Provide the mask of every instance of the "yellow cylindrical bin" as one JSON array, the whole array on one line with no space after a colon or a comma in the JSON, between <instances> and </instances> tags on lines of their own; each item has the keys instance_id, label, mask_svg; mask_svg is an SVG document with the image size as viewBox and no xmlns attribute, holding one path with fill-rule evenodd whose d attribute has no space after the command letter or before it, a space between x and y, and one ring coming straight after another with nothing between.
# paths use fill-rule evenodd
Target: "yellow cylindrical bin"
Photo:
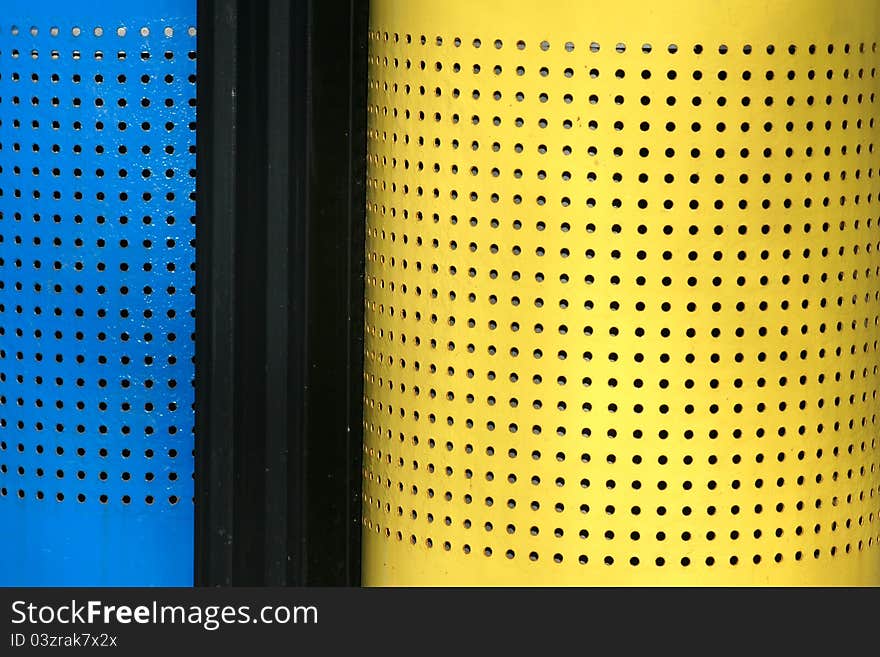
<instances>
[{"instance_id":1,"label":"yellow cylindrical bin","mask_svg":"<svg viewBox=\"0 0 880 657\"><path fill-rule=\"evenodd\" d=\"M880 446L878 442L880 295L877 52L880 6L875 0L589 0L448 0L440 1L373 0L370 39L364 482L364 582L368 585L880 585Z\"/></svg>"}]
</instances>

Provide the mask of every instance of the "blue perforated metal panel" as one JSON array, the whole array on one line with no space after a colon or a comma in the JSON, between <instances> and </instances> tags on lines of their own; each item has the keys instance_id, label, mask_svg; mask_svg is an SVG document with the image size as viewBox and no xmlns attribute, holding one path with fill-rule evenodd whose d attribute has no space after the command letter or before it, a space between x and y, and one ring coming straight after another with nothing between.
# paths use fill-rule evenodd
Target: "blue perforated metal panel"
<instances>
[{"instance_id":1,"label":"blue perforated metal panel","mask_svg":"<svg viewBox=\"0 0 880 657\"><path fill-rule=\"evenodd\" d=\"M128 0L73 2L66 0L4 0L0 23L0 585L191 585L193 541L193 437L195 106L195 0Z\"/></svg>"}]
</instances>

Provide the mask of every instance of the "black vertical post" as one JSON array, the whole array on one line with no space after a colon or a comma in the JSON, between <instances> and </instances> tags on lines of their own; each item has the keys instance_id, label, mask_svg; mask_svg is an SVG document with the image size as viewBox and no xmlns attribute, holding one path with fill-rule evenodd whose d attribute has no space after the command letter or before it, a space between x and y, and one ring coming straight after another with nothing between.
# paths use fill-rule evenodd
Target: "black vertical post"
<instances>
[{"instance_id":1,"label":"black vertical post","mask_svg":"<svg viewBox=\"0 0 880 657\"><path fill-rule=\"evenodd\" d=\"M306 485L306 523L309 539L307 581L320 584L359 579L360 543L360 465L362 442L363 324L363 271L365 218L366 98L366 42L367 16L365 0L347 0L341 3L313 0L309 4L309 65L306 192L307 206L307 246L311 259L308 271L307 354L309 376L306 403L307 454ZM344 35L350 35L349 44L343 44Z\"/></svg>"},{"instance_id":2,"label":"black vertical post","mask_svg":"<svg viewBox=\"0 0 880 657\"><path fill-rule=\"evenodd\" d=\"M359 582L364 192L367 3L354 0L199 0L196 436L197 489L196 563L197 583L204 585L353 585Z\"/></svg>"},{"instance_id":3,"label":"black vertical post","mask_svg":"<svg viewBox=\"0 0 880 657\"><path fill-rule=\"evenodd\" d=\"M197 149L196 358L196 583L230 583L226 574L232 571L232 543L226 539L227 528L231 525L235 479L231 430L223 429L233 427L236 370L235 363L235 316L229 310L235 306L235 251L236 195L237 109L233 101L237 90L237 75L218 75L218 71L236 72L238 67L238 0L206 0L198 3L198 44L197 100L198 104Z\"/></svg>"}]
</instances>

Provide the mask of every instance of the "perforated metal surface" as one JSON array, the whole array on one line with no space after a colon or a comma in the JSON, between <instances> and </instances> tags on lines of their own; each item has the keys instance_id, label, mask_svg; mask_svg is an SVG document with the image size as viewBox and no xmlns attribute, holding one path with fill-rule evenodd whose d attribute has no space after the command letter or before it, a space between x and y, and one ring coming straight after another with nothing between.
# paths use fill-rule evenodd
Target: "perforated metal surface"
<instances>
[{"instance_id":1,"label":"perforated metal surface","mask_svg":"<svg viewBox=\"0 0 880 657\"><path fill-rule=\"evenodd\" d=\"M193 347L195 104L195 0L80 2L5 2L0 29L0 584L57 585L184 585L192 583Z\"/></svg>"},{"instance_id":2,"label":"perforated metal surface","mask_svg":"<svg viewBox=\"0 0 880 657\"><path fill-rule=\"evenodd\" d=\"M877 437L880 316L877 144L879 6L873 0L596 2L411 2L378 0L372 6L370 48L365 408L365 584L880 584L880 448Z\"/></svg>"}]
</instances>

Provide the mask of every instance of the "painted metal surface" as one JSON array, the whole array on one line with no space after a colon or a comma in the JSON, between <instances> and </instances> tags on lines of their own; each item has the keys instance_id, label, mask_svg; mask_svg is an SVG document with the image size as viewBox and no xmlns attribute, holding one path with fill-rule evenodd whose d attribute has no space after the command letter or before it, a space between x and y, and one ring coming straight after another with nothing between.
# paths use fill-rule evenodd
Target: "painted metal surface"
<instances>
[{"instance_id":1,"label":"painted metal surface","mask_svg":"<svg viewBox=\"0 0 880 657\"><path fill-rule=\"evenodd\" d=\"M375 0L371 14L366 298L364 582L368 585L880 584L880 447L877 440L880 314L876 97L880 6L872 0L696 1L496 2Z\"/></svg>"},{"instance_id":2,"label":"painted metal surface","mask_svg":"<svg viewBox=\"0 0 880 657\"><path fill-rule=\"evenodd\" d=\"M193 577L193 335L195 140L195 0L168 0L105 2L20 1L5 2L0 24L0 585L190 585Z\"/></svg>"}]
</instances>

